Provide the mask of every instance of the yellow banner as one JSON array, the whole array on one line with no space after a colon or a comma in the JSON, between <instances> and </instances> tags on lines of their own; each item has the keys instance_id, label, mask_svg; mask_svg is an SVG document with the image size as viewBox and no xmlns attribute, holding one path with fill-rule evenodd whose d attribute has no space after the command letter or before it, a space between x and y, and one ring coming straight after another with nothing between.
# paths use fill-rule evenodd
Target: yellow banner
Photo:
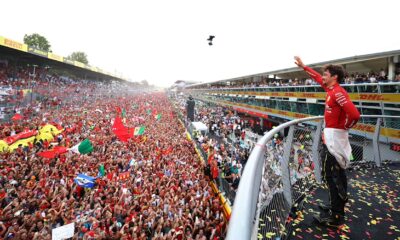
<instances>
[{"instance_id":1,"label":"yellow banner","mask_svg":"<svg viewBox=\"0 0 400 240\"><path fill-rule=\"evenodd\" d=\"M312 115L298 113L287 111L268 108L250 105L247 104L235 103L228 101L218 101L216 102L233 106L239 106L248 108L255 109L266 112L268 114L275 114L283 116L285 116L293 118L299 118L312 117ZM398 129L388 128L382 127L381 130L381 136L392 138L400 138L400 130ZM375 125L372 125L359 123L353 127L353 130L355 130L368 133L373 134L375 130Z\"/></svg>"},{"instance_id":2,"label":"yellow banner","mask_svg":"<svg viewBox=\"0 0 400 240\"><path fill-rule=\"evenodd\" d=\"M46 57L48 56L48 52L41 50L29 47L28 50L28 52L33 53L37 55L44 56L42 57Z\"/></svg>"},{"instance_id":3,"label":"yellow banner","mask_svg":"<svg viewBox=\"0 0 400 240\"><path fill-rule=\"evenodd\" d=\"M28 50L28 46L25 44L9 39L8 38L0 37L0 45L11 48L22 51L27 52Z\"/></svg>"},{"instance_id":4,"label":"yellow banner","mask_svg":"<svg viewBox=\"0 0 400 240\"><path fill-rule=\"evenodd\" d=\"M84 68L85 66L86 65L82 63L77 61L74 61L74 65L78 67Z\"/></svg>"},{"instance_id":5,"label":"yellow banner","mask_svg":"<svg viewBox=\"0 0 400 240\"><path fill-rule=\"evenodd\" d=\"M49 52L48 54L48 58L54 60L58 61L63 62L63 57Z\"/></svg>"},{"instance_id":6,"label":"yellow banner","mask_svg":"<svg viewBox=\"0 0 400 240\"><path fill-rule=\"evenodd\" d=\"M244 91L234 92L214 91L210 91L210 93L225 94L239 95L260 96L278 97L285 98L311 98L323 100L325 99L326 93L322 92L313 93L305 92L264 92ZM354 101L382 102L400 102L400 94L392 93L384 93L380 94L376 93L349 93L349 97Z\"/></svg>"}]
</instances>

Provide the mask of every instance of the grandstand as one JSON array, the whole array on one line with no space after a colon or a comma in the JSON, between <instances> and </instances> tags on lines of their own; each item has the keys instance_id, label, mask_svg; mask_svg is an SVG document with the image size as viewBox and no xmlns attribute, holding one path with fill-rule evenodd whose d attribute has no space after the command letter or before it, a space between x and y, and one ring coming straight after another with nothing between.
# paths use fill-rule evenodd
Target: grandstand
<instances>
[{"instance_id":1,"label":"grandstand","mask_svg":"<svg viewBox=\"0 0 400 240\"><path fill-rule=\"evenodd\" d=\"M209 182L204 174L203 165L175 112L167 96L144 84L130 82L94 67L67 60L52 53L44 53L17 42L1 37L0 42L0 104L1 114L0 137L0 239L176 239L221 239L225 236L227 215L221 207L217 188Z\"/></svg>"},{"instance_id":2,"label":"grandstand","mask_svg":"<svg viewBox=\"0 0 400 240\"><path fill-rule=\"evenodd\" d=\"M318 211L317 205L328 199L321 176L318 151L320 142L319 138L322 126L321 116L324 112L325 94L324 90L299 68L284 69L241 77L191 85L186 87L182 92L195 98L200 106L197 112L199 119L212 127L215 113L222 120L218 122L218 130L222 132L222 138L229 136L239 144L249 144L253 154L246 161L242 161L239 189L223 175L226 164L219 166L220 174L215 181L230 202L233 210L227 239L398 239L400 235L397 222L399 205L398 194L399 169L400 153L398 149L400 142L400 50L396 50L328 61L309 65L319 71L326 64L341 64L347 72L343 86L358 109L363 116L358 124L351 130L350 142L353 150L352 157L352 166L348 174L350 178L350 202L346 209L346 222L338 229L321 227L313 221L312 214ZM233 136L237 125L242 125L242 134L246 137ZM201 137L203 142L205 138L215 138L212 133ZM229 146L228 152L238 147ZM216 150L223 157L225 152ZM219 149L219 143L211 145ZM204 118L204 111L209 117Z\"/></svg>"}]
</instances>

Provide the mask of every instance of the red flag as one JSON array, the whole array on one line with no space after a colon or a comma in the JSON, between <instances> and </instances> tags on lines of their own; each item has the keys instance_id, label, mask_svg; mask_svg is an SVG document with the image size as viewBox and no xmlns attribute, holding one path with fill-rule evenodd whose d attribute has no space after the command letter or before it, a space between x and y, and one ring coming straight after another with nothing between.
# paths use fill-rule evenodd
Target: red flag
<instances>
[{"instance_id":1,"label":"red flag","mask_svg":"<svg viewBox=\"0 0 400 240\"><path fill-rule=\"evenodd\" d=\"M164 155L167 155L171 153L173 151L173 147L171 146L169 147L165 150L162 151L163 156Z\"/></svg>"},{"instance_id":2,"label":"red flag","mask_svg":"<svg viewBox=\"0 0 400 240\"><path fill-rule=\"evenodd\" d=\"M51 151L44 151L37 154L39 156L44 158L48 158L50 159L55 158L56 154L53 150L49 150Z\"/></svg>"},{"instance_id":3,"label":"red flag","mask_svg":"<svg viewBox=\"0 0 400 240\"><path fill-rule=\"evenodd\" d=\"M212 164L211 168L211 172L213 179L216 179L218 177L219 173L219 171L216 163Z\"/></svg>"},{"instance_id":4,"label":"red flag","mask_svg":"<svg viewBox=\"0 0 400 240\"><path fill-rule=\"evenodd\" d=\"M57 155L67 153L65 152L69 152L68 151L66 147L59 146L55 146L53 149L46 151L41 152L37 154L39 156L44 158L48 158L51 159L56 157Z\"/></svg>"},{"instance_id":5,"label":"red flag","mask_svg":"<svg viewBox=\"0 0 400 240\"><path fill-rule=\"evenodd\" d=\"M18 114L15 114L12 118L13 121L16 121L24 119L23 118L23 116L17 113Z\"/></svg>"},{"instance_id":6,"label":"red flag","mask_svg":"<svg viewBox=\"0 0 400 240\"><path fill-rule=\"evenodd\" d=\"M210 155L208 157L208 164L212 164L212 163L214 160L214 153L212 152L210 152Z\"/></svg>"},{"instance_id":7,"label":"red flag","mask_svg":"<svg viewBox=\"0 0 400 240\"><path fill-rule=\"evenodd\" d=\"M133 131L125 127L122 122L120 117L118 116L117 116L114 121L112 128L113 131L120 141L127 142L129 138L131 138L133 135Z\"/></svg>"},{"instance_id":8,"label":"red flag","mask_svg":"<svg viewBox=\"0 0 400 240\"><path fill-rule=\"evenodd\" d=\"M62 154L68 152L67 148L65 147L59 146L55 146L53 149L54 152L58 154Z\"/></svg>"},{"instance_id":9,"label":"red flag","mask_svg":"<svg viewBox=\"0 0 400 240\"><path fill-rule=\"evenodd\" d=\"M28 138L37 135L38 131L34 130L26 130L22 132L8 137L4 139L9 145L17 141L18 140Z\"/></svg>"}]
</instances>

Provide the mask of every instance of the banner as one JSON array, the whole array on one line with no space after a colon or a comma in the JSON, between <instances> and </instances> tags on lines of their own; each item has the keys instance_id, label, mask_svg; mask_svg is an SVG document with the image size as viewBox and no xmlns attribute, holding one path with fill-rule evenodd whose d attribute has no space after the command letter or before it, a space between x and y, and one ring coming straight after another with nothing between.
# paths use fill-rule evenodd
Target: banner
<instances>
[{"instance_id":1,"label":"banner","mask_svg":"<svg viewBox=\"0 0 400 240\"><path fill-rule=\"evenodd\" d=\"M74 61L70 60L66 58L63 59L64 63L66 63L72 65L74 65Z\"/></svg>"},{"instance_id":2,"label":"banner","mask_svg":"<svg viewBox=\"0 0 400 240\"><path fill-rule=\"evenodd\" d=\"M61 62L65 61L64 60L64 59L63 57L49 52L48 54L48 58L54 60Z\"/></svg>"},{"instance_id":3,"label":"banner","mask_svg":"<svg viewBox=\"0 0 400 240\"><path fill-rule=\"evenodd\" d=\"M270 97L293 98L300 98L325 100L326 94L325 92L315 92L317 93L309 92L265 92L243 91L237 91L233 92L225 91L211 91L206 93L227 95L234 96L238 95L247 96L261 96ZM400 94L392 93L381 93L383 94L375 93L349 93L350 100L356 101L379 102L391 102L395 103L400 102Z\"/></svg>"},{"instance_id":4,"label":"banner","mask_svg":"<svg viewBox=\"0 0 400 240\"><path fill-rule=\"evenodd\" d=\"M98 68L96 67L91 66L90 69L90 70L94 72L98 72Z\"/></svg>"},{"instance_id":5,"label":"banner","mask_svg":"<svg viewBox=\"0 0 400 240\"><path fill-rule=\"evenodd\" d=\"M36 135L39 132L35 130L28 130L20 133L16 134L12 136L7 137L4 139L2 139L10 145L21 139L24 139L29 138Z\"/></svg>"},{"instance_id":6,"label":"banner","mask_svg":"<svg viewBox=\"0 0 400 240\"><path fill-rule=\"evenodd\" d=\"M52 229L52 240L59 240L71 238L74 236L75 223L73 221L72 223L56 228Z\"/></svg>"},{"instance_id":7,"label":"banner","mask_svg":"<svg viewBox=\"0 0 400 240\"><path fill-rule=\"evenodd\" d=\"M304 114L282 110L268 108L239 103L236 103L228 101L214 101L219 104L231 106L235 109L240 111L241 110L245 112L251 114L255 112L244 109L238 108L238 106L246 108L255 109L265 112L268 114L273 114L289 117L294 119L301 118L312 117L313 115ZM398 129L389 128L381 127L381 136L400 139L400 130ZM369 134L373 134L375 130L375 125L373 125L358 123L352 129L352 130L369 133Z\"/></svg>"},{"instance_id":8,"label":"banner","mask_svg":"<svg viewBox=\"0 0 400 240\"><path fill-rule=\"evenodd\" d=\"M22 51L27 52L28 50L28 46L26 44L20 43L16 41L3 37L0 36L0 45L11 48Z\"/></svg>"},{"instance_id":9,"label":"banner","mask_svg":"<svg viewBox=\"0 0 400 240\"><path fill-rule=\"evenodd\" d=\"M46 57L48 56L48 52L34 48L33 47L29 47L28 50L28 52L39 56Z\"/></svg>"},{"instance_id":10,"label":"banner","mask_svg":"<svg viewBox=\"0 0 400 240\"><path fill-rule=\"evenodd\" d=\"M74 61L74 65L81 68L85 68L85 64L82 63L77 61Z\"/></svg>"}]
</instances>

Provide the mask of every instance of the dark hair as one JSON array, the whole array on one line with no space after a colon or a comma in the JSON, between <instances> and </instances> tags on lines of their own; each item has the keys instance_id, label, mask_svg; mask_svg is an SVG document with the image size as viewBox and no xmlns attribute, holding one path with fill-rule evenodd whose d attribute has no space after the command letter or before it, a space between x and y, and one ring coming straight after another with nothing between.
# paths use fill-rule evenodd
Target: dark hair
<instances>
[{"instance_id":1,"label":"dark hair","mask_svg":"<svg viewBox=\"0 0 400 240\"><path fill-rule=\"evenodd\" d=\"M337 76L337 80L339 84L340 84L344 83L344 79L345 73L344 68L340 65L334 65L330 64L325 66L324 67L323 71L328 71L331 75L332 76L336 75Z\"/></svg>"}]
</instances>

